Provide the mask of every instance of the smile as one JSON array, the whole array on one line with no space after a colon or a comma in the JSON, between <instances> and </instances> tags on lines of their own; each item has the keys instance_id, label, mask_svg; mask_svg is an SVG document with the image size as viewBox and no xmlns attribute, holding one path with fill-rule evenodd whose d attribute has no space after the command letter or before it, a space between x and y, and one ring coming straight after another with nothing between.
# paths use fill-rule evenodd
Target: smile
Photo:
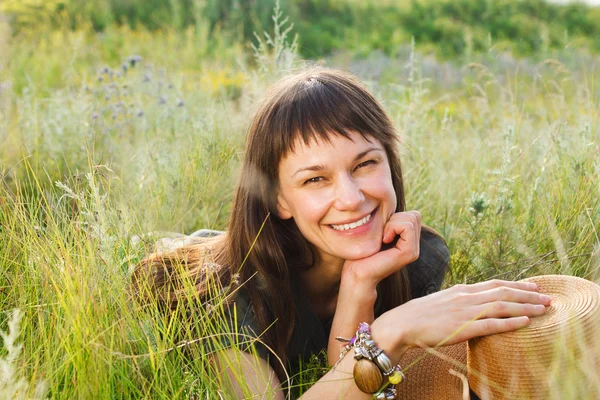
<instances>
[{"instance_id":1,"label":"smile","mask_svg":"<svg viewBox=\"0 0 600 400\"><path fill-rule=\"evenodd\" d=\"M372 213L369 214L363 218L357 221L346 224L337 225L331 224L330 226L335 230L339 231L343 231L356 228L363 225L367 223L371 218Z\"/></svg>"}]
</instances>

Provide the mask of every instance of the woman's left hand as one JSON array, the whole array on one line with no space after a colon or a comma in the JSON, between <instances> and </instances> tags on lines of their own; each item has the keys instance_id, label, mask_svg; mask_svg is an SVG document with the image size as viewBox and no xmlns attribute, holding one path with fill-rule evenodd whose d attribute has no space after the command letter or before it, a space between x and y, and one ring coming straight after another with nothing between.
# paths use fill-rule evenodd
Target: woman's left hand
<instances>
[{"instance_id":1,"label":"woman's left hand","mask_svg":"<svg viewBox=\"0 0 600 400\"><path fill-rule=\"evenodd\" d=\"M374 289L378 283L390 275L418 259L420 252L421 220L421 213L416 211L398 212L392 215L383 228L383 244L390 244L398 237L394 246L388 249L382 250L368 257L358 260L349 260L345 262L342 274L342 284L346 281L350 281L354 284L367 285Z\"/></svg>"},{"instance_id":2,"label":"woman's left hand","mask_svg":"<svg viewBox=\"0 0 600 400\"><path fill-rule=\"evenodd\" d=\"M383 244L391 244L399 236L394 245L390 248L382 250L368 257L358 260L347 260L343 267L335 314L330 335L328 349L328 358L331 366L337 361L340 344L335 340L335 336L350 337L355 330L359 322L374 322L374 307L377 296L377 284L388 276L404 267L418 258L420 253L421 215L417 210L407 212L400 212L393 214L384 226L382 240Z\"/></svg>"}]
</instances>

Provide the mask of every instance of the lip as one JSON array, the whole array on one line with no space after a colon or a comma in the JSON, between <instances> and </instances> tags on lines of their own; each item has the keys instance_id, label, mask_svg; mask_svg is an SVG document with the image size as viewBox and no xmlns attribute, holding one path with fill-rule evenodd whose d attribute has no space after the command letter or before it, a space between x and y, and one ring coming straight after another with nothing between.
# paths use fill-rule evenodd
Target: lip
<instances>
[{"instance_id":1,"label":"lip","mask_svg":"<svg viewBox=\"0 0 600 400\"><path fill-rule=\"evenodd\" d=\"M374 217L378 210L378 206L370 213L366 214L358 219L346 220L346 222L337 223L333 225L338 225L347 224L358 221L367 216L371 214L371 219L366 223L360 226L346 230L340 231L333 228L330 223L326 225L329 229L337 234L345 235L352 234L357 234L362 233L369 230L374 221Z\"/></svg>"},{"instance_id":2,"label":"lip","mask_svg":"<svg viewBox=\"0 0 600 400\"><path fill-rule=\"evenodd\" d=\"M369 215L372 217L377 209L376 207L375 209L368 213L367 213L360 217L352 219L349 219L344 221L327 224L328 225L341 225L353 223L359 221Z\"/></svg>"}]
</instances>

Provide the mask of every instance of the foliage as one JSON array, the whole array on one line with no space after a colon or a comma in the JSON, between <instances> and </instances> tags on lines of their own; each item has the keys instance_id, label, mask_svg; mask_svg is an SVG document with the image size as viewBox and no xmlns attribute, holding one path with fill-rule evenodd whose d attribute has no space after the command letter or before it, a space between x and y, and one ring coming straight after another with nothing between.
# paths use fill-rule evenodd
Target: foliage
<instances>
[{"instance_id":1,"label":"foliage","mask_svg":"<svg viewBox=\"0 0 600 400\"><path fill-rule=\"evenodd\" d=\"M510 48L515 55L528 56L542 52L577 45L600 53L600 7L591 8L582 4L557 5L543 0L522 1L518 0L445 0L441 1L413 0L409 3L342 0L290 0L281 2L281 10L294 21L300 38L299 49L304 58L315 59L343 49L362 56L378 49L394 56L400 45L415 37L419 49L432 49L439 58L450 59L488 51L490 46L498 45ZM204 33L211 40L244 43L254 40L254 31L261 32L271 25L271 11L277 1L222 0L103 0L92 2L83 0L21 1L9 0L0 5L0 10L11 17L15 30L25 30L41 23L77 29L90 27L96 31L105 31L115 25L126 26L133 30L172 30L180 32L190 29Z\"/></svg>"},{"instance_id":2,"label":"foliage","mask_svg":"<svg viewBox=\"0 0 600 400\"><path fill-rule=\"evenodd\" d=\"M245 133L254 105L271 82L297 64L294 41L285 36L290 25L281 17L279 33L259 34L249 58L243 46L211 41L209 33L192 28L157 30L108 24L99 36L87 28L54 30L41 25L1 43L0 114L0 310L22 309L19 336L12 321L0 320L4 335L0 364L10 364L11 382L27 391L54 398L225 398L221 372L209 359L207 343L223 332L220 308L228 292L219 287L213 301L197 310L192 321L182 318L181 309L168 316L153 307L140 307L130 289L130 268L151 250L160 230L189 233L199 228L225 228ZM433 62L414 49L397 63L386 58L387 68L367 59L368 83L387 108L400 133L408 207L421 210L425 222L439 231L450 245L452 264L445 285L497 277L516 279L534 274L567 273L600 282L600 142L598 122L599 72L589 66L598 60L569 48L549 59L538 54L519 65L498 47L456 70L445 64L432 66L456 74L456 84L450 86L447 75L427 72ZM589 374L564 374L554 398L581 398L596 381ZM301 393L323 372L319 359L313 359L296 379ZM456 18L439 19L436 29L452 31ZM192 332L185 342L180 341L179 332ZM332 6L344 11L345 2L331 2ZM466 22L476 19L463 10ZM195 295L190 281L189 296Z\"/></svg>"}]
</instances>

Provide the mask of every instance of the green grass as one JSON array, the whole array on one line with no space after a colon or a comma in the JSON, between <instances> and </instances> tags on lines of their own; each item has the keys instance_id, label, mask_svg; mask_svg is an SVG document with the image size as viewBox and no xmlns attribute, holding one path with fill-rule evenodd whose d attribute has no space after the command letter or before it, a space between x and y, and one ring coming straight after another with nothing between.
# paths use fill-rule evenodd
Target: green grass
<instances>
[{"instance_id":1,"label":"green grass","mask_svg":"<svg viewBox=\"0 0 600 400\"><path fill-rule=\"evenodd\" d=\"M203 340L218 332L221 297L215 296L210 313L203 307L187 328L196 342L176 349L181 314L166 316L135 304L129 290L129 269L152 249L150 231L190 232L203 227L225 228L245 134L255 104L269 84L298 63L293 58L279 57L266 45L254 61L242 52L243 45L226 47L206 58L201 34L152 33L115 28L97 36L84 31L46 31L0 43L8 57L1 62L0 83L6 83L0 93L0 327L8 333L12 309L22 310L20 324L12 324L12 336L21 351L4 340L0 361L14 367L7 384L0 384L0 398L18 386L23 397L80 398L218 398L224 384L208 361ZM423 77L418 67L383 74L381 80L369 82L377 96L384 102L401 134L408 207L421 210L425 222L448 239L453 264L446 283L473 282L496 276L515 279L536 274L574 274L600 283L600 150L599 113L600 83L597 63L570 67L555 59L535 65L535 75L513 70L495 72L502 54L491 55L487 63L473 65L460 87L449 89ZM600 387L592 377L570 371L552 393L557 399L580 394L587 383ZM132 54L142 54L144 61L124 73L120 64ZM310 364L301 384L316 377ZM137 234L145 239L135 244L129 239Z\"/></svg>"}]
</instances>

